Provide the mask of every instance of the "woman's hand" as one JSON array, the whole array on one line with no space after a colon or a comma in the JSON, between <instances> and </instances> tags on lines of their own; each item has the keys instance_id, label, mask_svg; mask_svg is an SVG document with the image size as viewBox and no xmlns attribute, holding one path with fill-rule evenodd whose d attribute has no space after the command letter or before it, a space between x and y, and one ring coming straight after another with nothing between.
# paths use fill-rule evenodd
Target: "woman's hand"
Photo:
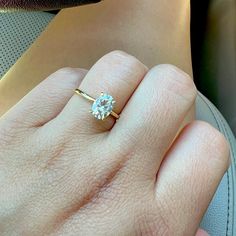
<instances>
[{"instance_id":1,"label":"woman's hand","mask_svg":"<svg viewBox=\"0 0 236 236\"><path fill-rule=\"evenodd\" d=\"M225 138L216 130L205 122L194 121L182 130L180 134L175 138L187 113L194 103L196 96L196 89L190 77L172 65L160 65L150 70L135 58L123 52L115 51L103 57L88 71L68 68L62 69L53 74L38 86L6 114L0 119L0 235L76 235L176 235L195 235L203 215L219 183L229 164L229 149ZM103 121L96 120L89 112L91 104L83 98L73 93L77 87L94 97L98 97L102 91L112 95L116 101L115 111L121 115L117 123L112 116Z\"/></svg>"}]
</instances>

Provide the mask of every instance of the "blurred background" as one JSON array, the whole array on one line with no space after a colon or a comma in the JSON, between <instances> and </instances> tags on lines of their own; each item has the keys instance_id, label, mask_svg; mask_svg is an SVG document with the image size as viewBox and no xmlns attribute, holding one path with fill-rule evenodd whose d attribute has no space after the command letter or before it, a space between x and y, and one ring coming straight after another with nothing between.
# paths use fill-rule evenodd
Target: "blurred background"
<instances>
[{"instance_id":1,"label":"blurred background","mask_svg":"<svg viewBox=\"0 0 236 236\"><path fill-rule=\"evenodd\" d=\"M213 102L223 114L229 123L235 134L236 134L236 46L236 19L235 15L236 11L236 0L208 0L202 1L192 0L192 11L191 30L193 69L195 82L199 90Z\"/></svg>"}]
</instances>

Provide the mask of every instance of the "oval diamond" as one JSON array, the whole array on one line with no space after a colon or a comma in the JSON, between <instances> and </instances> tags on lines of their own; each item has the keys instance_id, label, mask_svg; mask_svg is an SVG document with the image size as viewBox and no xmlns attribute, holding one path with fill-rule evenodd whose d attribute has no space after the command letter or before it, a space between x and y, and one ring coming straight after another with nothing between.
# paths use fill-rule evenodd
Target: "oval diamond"
<instances>
[{"instance_id":1,"label":"oval diamond","mask_svg":"<svg viewBox=\"0 0 236 236\"><path fill-rule=\"evenodd\" d=\"M103 120L110 115L113 109L115 102L112 96L108 94L104 94L102 93L98 99L96 99L92 106L92 112L91 112L95 118L100 119L98 120Z\"/></svg>"}]
</instances>

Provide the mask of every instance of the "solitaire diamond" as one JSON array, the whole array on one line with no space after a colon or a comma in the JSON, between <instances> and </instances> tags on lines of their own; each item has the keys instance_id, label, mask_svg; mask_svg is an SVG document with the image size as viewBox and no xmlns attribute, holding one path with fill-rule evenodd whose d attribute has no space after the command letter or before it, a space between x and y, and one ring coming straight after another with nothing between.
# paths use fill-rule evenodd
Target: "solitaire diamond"
<instances>
[{"instance_id":1,"label":"solitaire diamond","mask_svg":"<svg viewBox=\"0 0 236 236\"><path fill-rule=\"evenodd\" d=\"M110 115L114 107L115 101L111 95L107 94L101 93L100 97L97 99L95 101L92 106L92 110L91 112L95 118L97 118L99 120L103 120Z\"/></svg>"}]
</instances>

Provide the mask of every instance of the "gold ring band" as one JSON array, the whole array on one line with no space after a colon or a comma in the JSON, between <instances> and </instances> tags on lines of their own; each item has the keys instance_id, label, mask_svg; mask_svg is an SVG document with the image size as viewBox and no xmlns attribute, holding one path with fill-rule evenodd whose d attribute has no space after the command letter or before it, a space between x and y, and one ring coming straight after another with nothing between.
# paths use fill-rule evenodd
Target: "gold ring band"
<instances>
[{"instance_id":1,"label":"gold ring band","mask_svg":"<svg viewBox=\"0 0 236 236\"><path fill-rule=\"evenodd\" d=\"M102 92L100 96L97 100L86 93L79 89L76 89L75 92L76 94L81 96L87 100L93 103L92 110L91 112L95 117L96 118L100 120L103 120L110 115L117 119L119 119L120 116L112 110L115 103L115 101L111 95L103 93Z\"/></svg>"}]
</instances>

